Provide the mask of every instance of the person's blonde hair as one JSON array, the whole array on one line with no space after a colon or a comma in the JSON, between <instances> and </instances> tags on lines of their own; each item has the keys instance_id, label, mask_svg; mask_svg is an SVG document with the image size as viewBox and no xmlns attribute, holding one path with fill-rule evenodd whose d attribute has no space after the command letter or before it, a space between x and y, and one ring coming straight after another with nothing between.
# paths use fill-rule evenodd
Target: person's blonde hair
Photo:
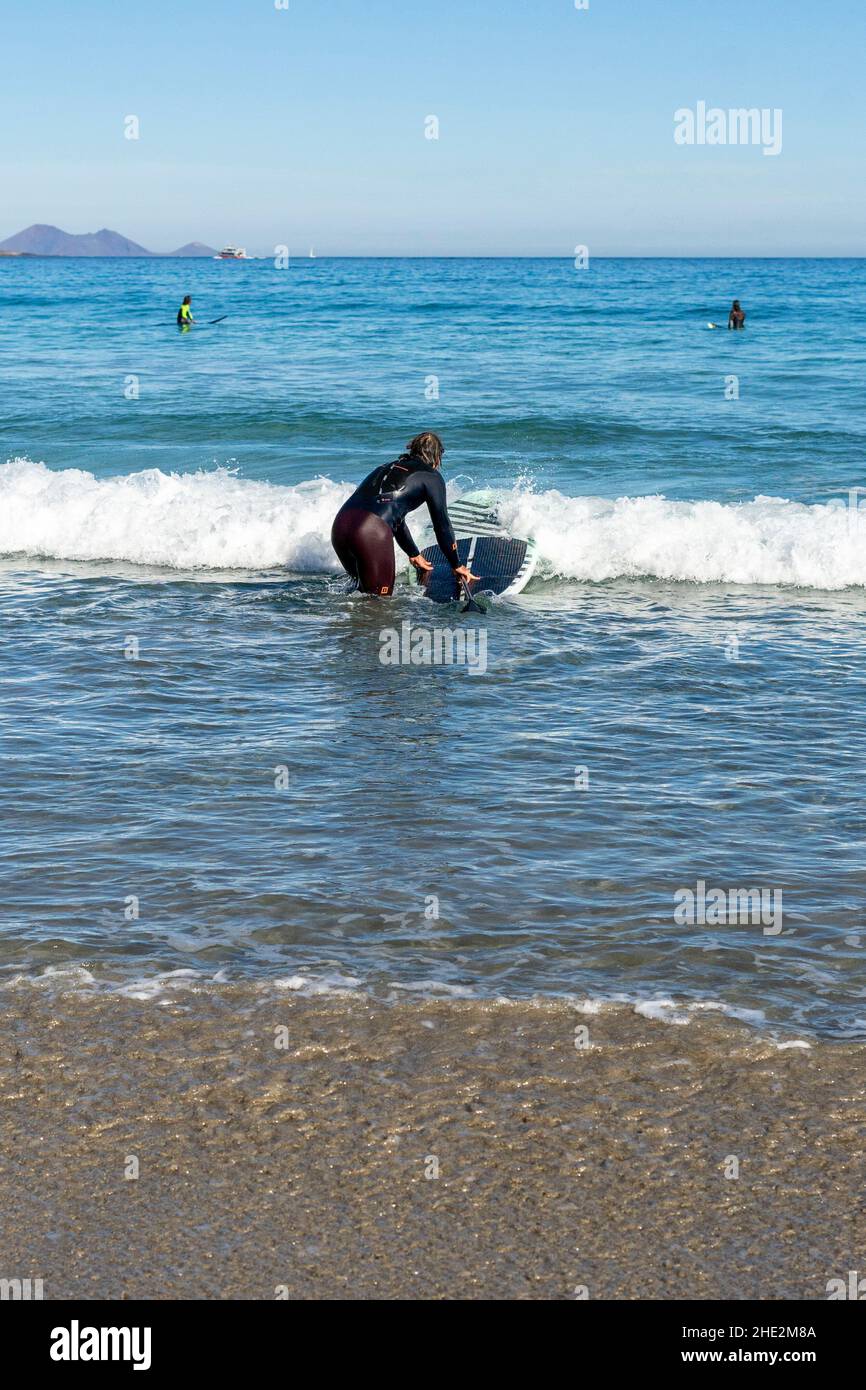
<instances>
[{"instance_id":1,"label":"person's blonde hair","mask_svg":"<svg viewBox=\"0 0 866 1390\"><path fill-rule=\"evenodd\" d=\"M430 467L439 467L444 453L444 446L439 436L433 432L425 431L412 438L406 446L406 455L413 458L417 458Z\"/></svg>"}]
</instances>

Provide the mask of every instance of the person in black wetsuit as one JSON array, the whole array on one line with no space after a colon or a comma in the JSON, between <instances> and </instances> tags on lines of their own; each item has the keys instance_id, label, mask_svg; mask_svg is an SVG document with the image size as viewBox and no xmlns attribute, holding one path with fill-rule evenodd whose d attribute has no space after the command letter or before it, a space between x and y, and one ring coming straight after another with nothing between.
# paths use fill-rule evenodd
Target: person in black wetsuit
<instances>
[{"instance_id":1,"label":"person in black wetsuit","mask_svg":"<svg viewBox=\"0 0 866 1390\"><path fill-rule=\"evenodd\" d=\"M728 330L743 330L745 327L745 311L743 311L738 300L734 300L732 307L729 313Z\"/></svg>"},{"instance_id":2,"label":"person in black wetsuit","mask_svg":"<svg viewBox=\"0 0 866 1390\"><path fill-rule=\"evenodd\" d=\"M363 593L389 596L393 591L395 576L394 539L420 572L431 570L432 566L419 552L405 522L406 515L426 502L438 544L451 563L456 577L469 581L475 578L467 567L458 565L457 545L446 507L446 486L439 470L444 449L439 436L427 431L412 439L406 447L406 452L393 462L377 468L367 476L339 511L333 523L331 535L332 544L343 566Z\"/></svg>"}]
</instances>

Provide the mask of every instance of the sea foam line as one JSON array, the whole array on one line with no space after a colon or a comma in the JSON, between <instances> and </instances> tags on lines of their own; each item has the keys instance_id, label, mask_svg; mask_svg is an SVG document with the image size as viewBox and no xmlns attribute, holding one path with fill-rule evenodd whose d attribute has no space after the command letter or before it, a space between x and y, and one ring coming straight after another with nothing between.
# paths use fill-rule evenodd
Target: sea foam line
<instances>
[{"instance_id":1,"label":"sea foam line","mask_svg":"<svg viewBox=\"0 0 866 1390\"><path fill-rule=\"evenodd\" d=\"M0 555L79 561L114 561L187 570L259 570L283 567L295 573L340 573L329 539L332 518L352 487L321 477L290 486L247 480L226 467L189 474L168 474L156 469L104 479L79 469L54 470L24 458L0 465ZM749 502L675 501L658 496L608 498L567 496L557 491L534 492L519 484L499 498L500 519L514 534L534 536L540 551L539 575L586 582L643 577L682 582L781 585L834 590L866 585L866 518L839 501L808 505L762 495ZM427 539L421 517L411 519L417 540Z\"/></svg>"}]
</instances>

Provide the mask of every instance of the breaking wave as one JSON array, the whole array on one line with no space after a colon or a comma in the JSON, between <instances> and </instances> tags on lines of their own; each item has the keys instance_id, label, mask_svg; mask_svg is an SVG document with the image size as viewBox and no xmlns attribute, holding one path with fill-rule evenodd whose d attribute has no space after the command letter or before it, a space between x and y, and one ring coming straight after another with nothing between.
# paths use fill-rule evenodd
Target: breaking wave
<instances>
[{"instance_id":1,"label":"breaking wave","mask_svg":"<svg viewBox=\"0 0 866 1390\"><path fill-rule=\"evenodd\" d=\"M0 555L78 561L112 560L184 570L257 570L283 567L297 574L332 573L340 570L328 540L332 518L352 486L321 477L290 486L243 479L227 467L190 474L165 473L157 469L104 479L79 469L52 470L41 463L19 458L0 466ZM841 500L805 505L780 498L759 496L750 502L676 501L657 496L608 498L567 496L557 491L535 492L520 485L498 498L501 519L514 534L534 536L540 549L540 576L595 582L622 577L646 577L683 582L786 585L832 590L866 585L866 523Z\"/></svg>"}]
</instances>

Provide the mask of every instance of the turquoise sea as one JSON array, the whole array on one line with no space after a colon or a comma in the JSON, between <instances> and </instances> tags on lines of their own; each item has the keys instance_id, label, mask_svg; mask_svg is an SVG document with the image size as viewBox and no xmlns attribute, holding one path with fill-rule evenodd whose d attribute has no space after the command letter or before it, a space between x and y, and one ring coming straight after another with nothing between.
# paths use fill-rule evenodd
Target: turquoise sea
<instances>
[{"instance_id":1,"label":"turquoise sea","mask_svg":"<svg viewBox=\"0 0 866 1390\"><path fill-rule=\"evenodd\" d=\"M866 749L858 724L866 693L866 557L864 417L866 262L858 260L593 260L585 270L566 260L292 259L291 263L0 258L0 758L0 981L167 996L243 977L305 989L627 1001L672 1023L721 1008L781 1035L866 1038ZM406 580L389 602L349 596L328 540L332 516L357 481L424 427L443 434L449 495L492 488L513 531L537 538L541 564L528 590L478 618L430 605ZM484 625L486 666L382 664L382 631L403 625ZM750 919L677 921L678 893L754 891L783 906L777 930ZM748 313L746 332L714 331L736 295ZM179 334L173 318L186 291L202 326Z\"/></svg>"}]
</instances>

